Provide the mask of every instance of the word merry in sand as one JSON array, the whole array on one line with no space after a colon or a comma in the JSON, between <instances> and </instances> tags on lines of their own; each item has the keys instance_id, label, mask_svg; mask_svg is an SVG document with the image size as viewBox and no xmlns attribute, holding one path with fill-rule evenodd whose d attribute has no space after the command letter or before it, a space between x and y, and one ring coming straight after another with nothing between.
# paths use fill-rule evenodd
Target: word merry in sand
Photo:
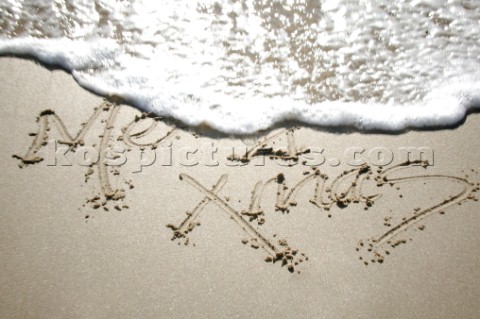
<instances>
[{"instance_id":1,"label":"word merry in sand","mask_svg":"<svg viewBox=\"0 0 480 319\"><path fill-rule=\"evenodd\" d=\"M84 146L88 134L96 122L103 126L99 135L95 138L99 142L92 145L97 151L98 159L84 166L88 166L85 175L85 182L89 181L93 176L97 175L101 191L86 201L90 206L96 209L102 207L108 211L107 202L122 200L126 197L126 189L133 188L133 182L129 180L122 181L127 187L116 187L112 182L115 176L119 176L124 162L120 159L126 149L117 150L118 143L122 143L127 147L126 152L134 148L141 150L143 155L144 150L149 149L154 150L167 143L171 144L174 134L178 129L175 123L171 122L152 114L143 113L139 116L135 116L128 124L122 127L118 135L114 135L114 130L118 123L117 119L121 106L105 101L101 105L95 107L91 116L82 124L80 129L74 134L69 131L63 120L52 110L48 109L41 112L37 118L38 127L37 132L28 134L34 139L24 155L16 154L12 156L20 161L19 168L45 161L45 155L41 155L40 151L47 146L49 137L54 129L60 138L54 143L55 147L53 159L47 159L47 166L57 166L57 159L64 159L66 154ZM287 151L274 150L277 158L294 163L298 162L298 154L307 154L309 150L297 151L292 130L286 129L261 141L255 146L249 149L245 149L240 161L244 164L254 158L267 156L267 151L272 149L265 148L265 144L283 136L287 136ZM233 167L238 165L232 155L227 159ZM144 165L142 156L140 157L140 166L148 166L149 162ZM57 149L57 144L67 146L62 149ZM115 209L123 208L123 205L115 205ZM165 125L159 126L160 121ZM236 149L232 148L233 155ZM114 141L117 145L111 145ZM191 134L198 137L195 133Z\"/></svg>"},{"instance_id":2,"label":"word merry in sand","mask_svg":"<svg viewBox=\"0 0 480 319\"><path fill-rule=\"evenodd\" d=\"M86 201L95 209L102 207L108 211L107 203L113 201L124 200L127 191L121 187L114 187L111 182L112 176L120 175L119 166L112 165L119 155L110 153L112 141L122 142L129 147L135 147L141 149L148 147L155 148L163 141L169 139L174 131L175 127L169 129L151 142L139 142L140 139L155 131L161 118L149 114L143 113L135 118L122 128L120 135L115 138L112 133L116 122L120 106L105 101L99 106L94 108L93 114L81 126L80 130L75 134L71 134L62 120L53 110L42 111L37 119L38 129L36 133L29 133L34 139L25 155L13 155L13 157L20 160L20 168L43 161L44 157L39 155L39 151L46 146L51 131L54 127L60 136L58 144L67 145L65 149L56 151L64 154L84 145L86 136L96 121L103 124L103 130L98 137L99 141L97 147L100 160L90 164L85 175L85 183L93 176L96 170L101 191ZM142 121L150 121L149 126L139 129ZM128 189L133 188L132 180L124 182ZM114 204L115 209L120 210L129 206ZM103 112L107 114L106 120L100 119Z\"/></svg>"}]
</instances>

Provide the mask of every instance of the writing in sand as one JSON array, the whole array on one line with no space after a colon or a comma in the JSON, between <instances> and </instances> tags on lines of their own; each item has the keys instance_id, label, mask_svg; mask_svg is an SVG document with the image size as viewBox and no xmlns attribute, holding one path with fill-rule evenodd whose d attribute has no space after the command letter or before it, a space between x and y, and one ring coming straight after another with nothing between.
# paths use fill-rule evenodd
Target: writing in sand
<instances>
[{"instance_id":1,"label":"writing in sand","mask_svg":"<svg viewBox=\"0 0 480 319\"><path fill-rule=\"evenodd\" d=\"M470 181L468 177L428 173L429 162L421 159L409 160L386 167L376 167L366 164L343 171L335 176L329 176L317 166L298 165L300 156L310 153L309 149L298 150L295 144L295 129L284 129L257 142L240 155L232 154L225 159L233 164L245 165L259 157L286 162L279 172L273 172L271 178L259 180L254 172L250 171L253 183L245 206L229 200L229 194L221 193L230 178L228 173L218 172L218 181L210 188L201 179L186 173L179 173L178 183L189 184L181 188L181 193L198 192L203 198L198 202L192 202L192 209L187 211L181 219L167 224L167 228L172 232L172 240L188 246L191 242L189 235L201 225L201 217L213 204L224 213L220 218L233 221L245 235L238 247L246 246L263 251L265 262L281 265L293 274L300 264L308 260L307 254L295 247L291 247L287 240L277 233L268 233L263 229L271 214L295 214L309 205L308 213L322 213L331 218L335 211L354 206L362 210L372 209L382 196L399 188L401 184L411 187L419 184L434 183L453 186L454 192L427 207L415 207L410 214L395 222L392 217L387 217L382 221L387 230L359 241L355 250L360 254L359 259L366 265L383 262L392 249L409 241L403 237L406 231L413 228L423 230L428 217L434 214L443 214L450 206L471 200L477 201L476 195L480 184ZM132 179L122 181L121 165L111 165L120 155L110 151L112 142L123 143L127 150L134 148L141 150L148 148L155 149L166 143L181 143L180 139L175 139L175 133L180 131L195 135L172 122L149 114L136 116L119 130L117 136L113 133L118 126L117 119L121 106L106 101L98 106L76 134L72 134L63 120L52 110L43 111L37 118L38 131L30 134L33 140L24 155L14 155L20 162L20 167L40 163L46 158L42 155L54 130L59 137L57 143L65 145L70 152L85 144L86 137L95 123L101 126L101 134L92 138L97 141L91 145L98 150L99 158L86 166L85 183L96 176L99 190L82 205L86 220L90 218L96 210L113 210L134 209L134 205L126 205L126 195L134 186ZM287 181L286 173L304 168L301 177L292 182ZM274 142L282 137L287 143L286 149L278 149ZM264 200L266 194L274 194L275 199L272 205ZM122 188L111 182L123 183ZM401 193L397 201L403 201Z\"/></svg>"}]
</instances>

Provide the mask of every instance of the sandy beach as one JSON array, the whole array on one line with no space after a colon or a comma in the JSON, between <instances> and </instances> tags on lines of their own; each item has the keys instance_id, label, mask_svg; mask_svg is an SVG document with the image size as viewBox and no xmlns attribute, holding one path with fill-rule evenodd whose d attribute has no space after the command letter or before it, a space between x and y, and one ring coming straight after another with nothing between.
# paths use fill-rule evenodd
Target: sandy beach
<instances>
[{"instance_id":1,"label":"sandy beach","mask_svg":"<svg viewBox=\"0 0 480 319\"><path fill-rule=\"evenodd\" d=\"M224 136L203 128L193 130L115 102L114 98L107 101L79 87L70 75L61 70L49 70L27 59L0 58L1 201L0 250L0 317L5 318L422 318L478 318L480 314L480 247L478 190L480 179L479 114L472 114L457 128L433 131L413 131L395 135L338 131L288 125L247 137Z\"/></svg>"}]
</instances>

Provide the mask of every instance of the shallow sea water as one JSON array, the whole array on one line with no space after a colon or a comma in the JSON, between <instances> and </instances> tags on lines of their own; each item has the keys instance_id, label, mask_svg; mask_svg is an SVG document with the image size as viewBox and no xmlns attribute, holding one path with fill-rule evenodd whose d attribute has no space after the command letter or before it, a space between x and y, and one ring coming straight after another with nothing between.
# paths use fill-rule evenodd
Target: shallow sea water
<instances>
[{"instance_id":1,"label":"shallow sea water","mask_svg":"<svg viewBox=\"0 0 480 319\"><path fill-rule=\"evenodd\" d=\"M0 0L0 54L30 56L44 63L61 67L70 72L80 85L102 95L117 95L140 109L175 118L189 125L207 125L224 132L242 134L255 132L287 119L322 126L349 126L364 130L400 131L409 128L448 126L460 121L469 110L480 108L480 2L455 0L404 0L395 2L383 0L341 1L256 0L248 1L211 0L177 1L143 0L139 1L87 0L26 1Z\"/></svg>"}]
</instances>

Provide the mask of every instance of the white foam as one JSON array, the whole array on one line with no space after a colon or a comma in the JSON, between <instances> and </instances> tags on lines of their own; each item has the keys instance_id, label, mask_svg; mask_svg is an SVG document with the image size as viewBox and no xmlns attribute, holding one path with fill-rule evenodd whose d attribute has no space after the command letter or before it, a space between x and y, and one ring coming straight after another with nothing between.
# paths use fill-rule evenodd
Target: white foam
<instances>
[{"instance_id":1,"label":"white foam","mask_svg":"<svg viewBox=\"0 0 480 319\"><path fill-rule=\"evenodd\" d=\"M0 0L1 26L0 55L12 54L32 57L46 64L59 66L70 72L81 86L105 96L118 95L140 109L175 118L189 125L208 125L223 132L242 134L252 133L286 120L294 120L321 126L348 126L364 130L400 131L409 128L441 127L453 125L463 119L468 111L480 108L480 38L479 33L480 3L472 1L451 0L447 1L423 0L391 2L382 0L348 1L275 1L271 0L234 2L228 0L174 1L143 0L132 3L105 0L95 6L88 0L63 1L53 5L51 1L16 1L14 6L8 0Z\"/></svg>"},{"instance_id":2,"label":"white foam","mask_svg":"<svg viewBox=\"0 0 480 319\"><path fill-rule=\"evenodd\" d=\"M70 72L74 71L92 69L107 67L113 64L115 57L119 55L120 47L114 41L106 39L93 39L86 42L79 40L74 41L66 38L56 39L16 38L15 38L14 39L0 40L0 54L5 55L9 54L13 55L34 57L43 63L54 66L58 66Z\"/></svg>"}]
</instances>

